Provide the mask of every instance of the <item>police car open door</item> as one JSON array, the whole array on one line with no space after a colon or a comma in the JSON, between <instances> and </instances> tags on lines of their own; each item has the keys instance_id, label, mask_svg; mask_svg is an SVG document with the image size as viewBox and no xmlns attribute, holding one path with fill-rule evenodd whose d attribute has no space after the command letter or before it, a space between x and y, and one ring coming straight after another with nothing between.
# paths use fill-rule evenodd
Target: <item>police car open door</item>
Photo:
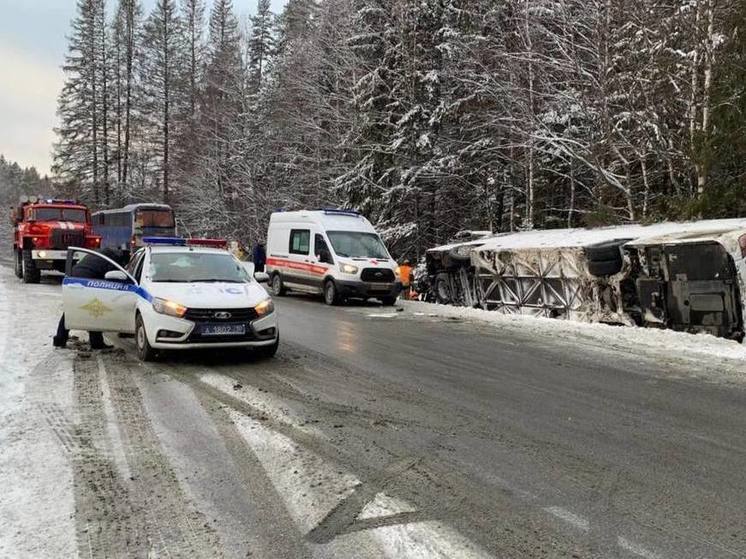
<instances>
[{"instance_id":1,"label":"police car open door","mask_svg":"<svg viewBox=\"0 0 746 559\"><path fill-rule=\"evenodd\" d=\"M135 311L139 288L136 281L127 271L107 257L94 251L78 248L69 248L67 258L66 275L63 281L63 309L66 327L71 330L86 330L93 331L135 333ZM70 277L74 264L88 258L99 258L105 260L113 271L108 273L106 279L92 279L80 277Z\"/></svg>"}]
</instances>

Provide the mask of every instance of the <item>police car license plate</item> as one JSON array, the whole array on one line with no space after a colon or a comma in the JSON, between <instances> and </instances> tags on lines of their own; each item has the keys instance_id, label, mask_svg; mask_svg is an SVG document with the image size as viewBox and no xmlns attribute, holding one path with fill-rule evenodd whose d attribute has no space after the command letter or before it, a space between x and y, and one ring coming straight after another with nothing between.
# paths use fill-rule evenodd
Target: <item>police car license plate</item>
<instances>
[{"instance_id":1,"label":"police car license plate","mask_svg":"<svg viewBox=\"0 0 746 559\"><path fill-rule=\"evenodd\" d=\"M201 326L200 334L204 336L236 336L245 335L246 331L246 324L205 324Z\"/></svg>"}]
</instances>

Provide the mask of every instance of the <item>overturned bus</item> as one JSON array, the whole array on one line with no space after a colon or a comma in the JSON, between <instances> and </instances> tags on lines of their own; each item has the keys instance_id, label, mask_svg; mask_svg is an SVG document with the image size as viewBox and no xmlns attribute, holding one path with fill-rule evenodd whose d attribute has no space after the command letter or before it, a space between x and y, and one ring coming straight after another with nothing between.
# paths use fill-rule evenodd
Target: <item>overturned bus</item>
<instances>
[{"instance_id":1,"label":"overturned bus","mask_svg":"<svg viewBox=\"0 0 746 559\"><path fill-rule=\"evenodd\" d=\"M496 235L491 237L437 247L428 251L426 258L432 298L442 303L479 307L508 314L521 314L584 321L666 328L692 332L705 332L724 337L741 340L745 334L743 321L746 272L743 257L746 252L746 219L657 224L647 226L631 225L593 229L541 230Z\"/></svg>"}]
</instances>

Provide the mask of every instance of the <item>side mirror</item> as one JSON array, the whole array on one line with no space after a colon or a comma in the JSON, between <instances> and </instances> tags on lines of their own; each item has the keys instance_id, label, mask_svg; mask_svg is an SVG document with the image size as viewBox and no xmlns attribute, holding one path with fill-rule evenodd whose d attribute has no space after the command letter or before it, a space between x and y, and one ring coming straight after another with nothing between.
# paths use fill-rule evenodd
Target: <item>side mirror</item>
<instances>
[{"instance_id":1,"label":"side mirror","mask_svg":"<svg viewBox=\"0 0 746 559\"><path fill-rule=\"evenodd\" d=\"M332 264L333 262L330 252L327 250L321 250L318 255L316 255L317 258L319 262L323 263Z\"/></svg>"},{"instance_id":2,"label":"side mirror","mask_svg":"<svg viewBox=\"0 0 746 559\"><path fill-rule=\"evenodd\" d=\"M255 265L253 262L247 261L242 261L241 263L244 267L247 273L250 277L254 276L255 269Z\"/></svg>"},{"instance_id":3,"label":"side mirror","mask_svg":"<svg viewBox=\"0 0 746 559\"><path fill-rule=\"evenodd\" d=\"M129 277L125 273L120 270L113 270L105 273L105 279L111 281L123 283L126 283L130 281Z\"/></svg>"},{"instance_id":4,"label":"side mirror","mask_svg":"<svg viewBox=\"0 0 746 559\"><path fill-rule=\"evenodd\" d=\"M269 283L270 278L268 274L264 272L256 272L254 275L255 280L260 283Z\"/></svg>"}]
</instances>

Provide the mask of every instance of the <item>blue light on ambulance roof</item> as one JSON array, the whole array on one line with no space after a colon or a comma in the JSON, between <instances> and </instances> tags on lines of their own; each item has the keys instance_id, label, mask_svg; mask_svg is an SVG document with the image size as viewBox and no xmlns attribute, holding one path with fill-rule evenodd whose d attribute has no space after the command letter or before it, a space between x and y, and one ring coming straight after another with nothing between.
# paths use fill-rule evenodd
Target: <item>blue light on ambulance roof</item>
<instances>
[{"instance_id":1,"label":"blue light on ambulance roof","mask_svg":"<svg viewBox=\"0 0 746 559\"><path fill-rule=\"evenodd\" d=\"M344 215L356 217L360 217L360 213L352 209L325 208L321 209L325 214L336 215Z\"/></svg>"},{"instance_id":2,"label":"blue light on ambulance roof","mask_svg":"<svg viewBox=\"0 0 746 559\"><path fill-rule=\"evenodd\" d=\"M186 246L186 239L179 237L143 237L142 240L143 244L150 245L180 246Z\"/></svg>"}]
</instances>

